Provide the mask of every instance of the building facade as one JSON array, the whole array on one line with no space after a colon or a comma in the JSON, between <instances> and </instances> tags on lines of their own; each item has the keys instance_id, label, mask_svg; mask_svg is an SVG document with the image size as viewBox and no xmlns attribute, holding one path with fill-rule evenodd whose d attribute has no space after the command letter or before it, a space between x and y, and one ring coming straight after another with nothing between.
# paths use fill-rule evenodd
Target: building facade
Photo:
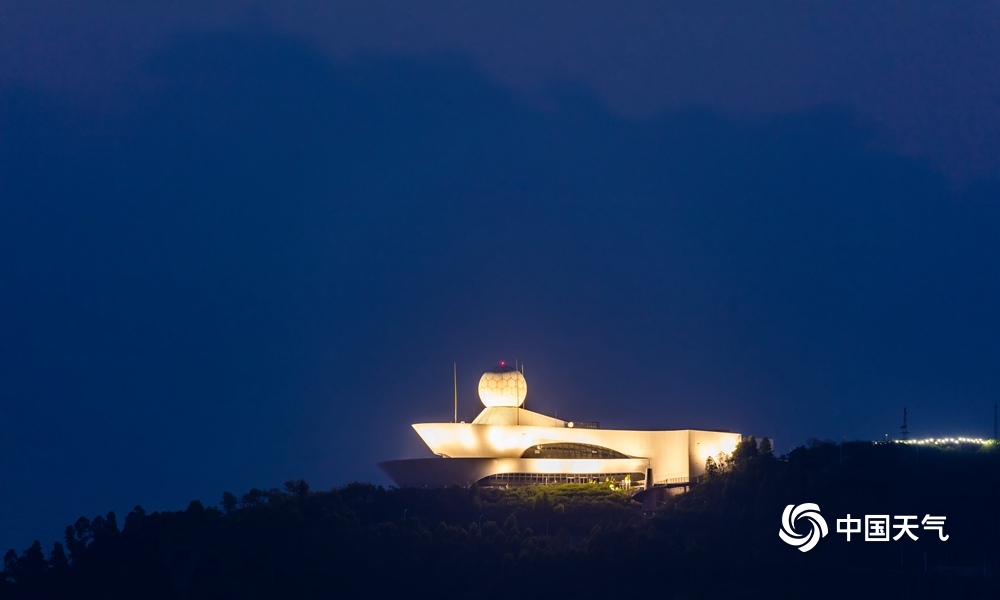
<instances>
[{"instance_id":1,"label":"building facade","mask_svg":"<svg viewBox=\"0 0 1000 600\"><path fill-rule=\"evenodd\" d=\"M740 434L726 431L682 430L603 430L593 424L565 421L523 409L528 386L523 374L513 369L503 369L485 373L480 380L479 395L485 407L472 423L420 423L412 426L436 457L379 462L380 467L398 486L431 487L482 485L514 485L627 481L633 487L683 486L703 474L707 458L732 453L741 438Z\"/></svg>"}]
</instances>

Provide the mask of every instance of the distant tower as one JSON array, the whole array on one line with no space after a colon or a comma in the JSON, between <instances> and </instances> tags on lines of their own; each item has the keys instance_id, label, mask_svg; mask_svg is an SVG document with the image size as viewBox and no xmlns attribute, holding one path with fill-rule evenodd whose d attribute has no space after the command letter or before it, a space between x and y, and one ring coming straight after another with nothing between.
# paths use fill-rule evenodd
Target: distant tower
<instances>
[{"instance_id":1,"label":"distant tower","mask_svg":"<svg viewBox=\"0 0 1000 600\"><path fill-rule=\"evenodd\" d=\"M907 408L904 404L903 419L903 423L900 427L900 435L902 440L907 440L910 432L908 431L907 418Z\"/></svg>"},{"instance_id":2,"label":"distant tower","mask_svg":"<svg viewBox=\"0 0 1000 600\"><path fill-rule=\"evenodd\" d=\"M997 405L997 401L995 401L994 406L994 413L993 434L993 438L995 441L999 439L998 434L998 415L997 411L998 409Z\"/></svg>"}]
</instances>

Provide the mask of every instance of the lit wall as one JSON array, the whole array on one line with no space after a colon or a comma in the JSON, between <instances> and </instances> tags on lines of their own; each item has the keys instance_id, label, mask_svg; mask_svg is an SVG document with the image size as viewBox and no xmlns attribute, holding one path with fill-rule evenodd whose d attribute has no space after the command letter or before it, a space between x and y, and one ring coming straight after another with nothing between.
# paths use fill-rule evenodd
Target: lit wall
<instances>
[{"instance_id":1,"label":"lit wall","mask_svg":"<svg viewBox=\"0 0 1000 600\"><path fill-rule=\"evenodd\" d=\"M592 429L507 425L485 425L458 423L429 423L412 425L434 454L452 458L498 458L520 459L525 450L534 445L564 442L587 444L608 448L645 462L652 469L654 483L684 481L704 473L705 458L722 452L731 453L742 436L733 433L687 430L657 431Z\"/></svg>"}]
</instances>

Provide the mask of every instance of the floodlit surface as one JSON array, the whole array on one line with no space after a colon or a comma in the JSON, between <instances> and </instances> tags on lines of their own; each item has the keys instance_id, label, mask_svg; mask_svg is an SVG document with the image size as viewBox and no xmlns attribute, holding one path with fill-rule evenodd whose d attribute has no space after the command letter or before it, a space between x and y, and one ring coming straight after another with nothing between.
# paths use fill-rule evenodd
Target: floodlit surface
<instances>
[{"instance_id":1,"label":"floodlit surface","mask_svg":"<svg viewBox=\"0 0 1000 600\"><path fill-rule=\"evenodd\" d=\"M527 383L522 374L514 370L498 372L486 372L481 377L478 390L481 401L487 407L521 407L527 395Z\"/></svg>"},{"instance_id":2,"label":"floodlit surface","mask_svg":"<svg viewBox=\"0 0 1000 600\"><path fill-rule=\"evenodd\" d=\"M634 474L643 478L652 470L652 484L687 482L703 473L707 458L732 453L741 438L738 433L692 430L645 431L641 430L615 430L572 427L571 423L519 408L526 396L527 385L522 374L512 370L507 372L488 372L480 379L480 395L486 407L472 423L420 423L412 426L437 458L380 462L380 466L397 484L416 486L467 485L486 478L506 474L516 474L519 480L545 482L544 478L531 478L535 475L604 474ZM580 455L573 458L531 458L533 449L541 453L544 447L553 444L569 445ZM606 450L616 453L618 458L598 458L597 453Z\"/></svg>"}]
</instances>

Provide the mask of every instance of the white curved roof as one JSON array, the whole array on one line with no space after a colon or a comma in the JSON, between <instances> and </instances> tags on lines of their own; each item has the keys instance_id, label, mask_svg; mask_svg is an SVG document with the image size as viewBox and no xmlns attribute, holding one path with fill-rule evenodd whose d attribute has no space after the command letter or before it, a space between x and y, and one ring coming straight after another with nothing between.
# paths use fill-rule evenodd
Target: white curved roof
<instances>
[{"instance_id":1,"label":"white curved roof","mask_svg":"<svg viewBox=\"0 0 1000 600\"><path fill-rule=\"evenodd\" d=\"M511 425L557 427L566 427L566 422L558 419L519 408L495 406L486 408L473 420L473 424L482 425Z\"/></svg>"}]
</instances>

